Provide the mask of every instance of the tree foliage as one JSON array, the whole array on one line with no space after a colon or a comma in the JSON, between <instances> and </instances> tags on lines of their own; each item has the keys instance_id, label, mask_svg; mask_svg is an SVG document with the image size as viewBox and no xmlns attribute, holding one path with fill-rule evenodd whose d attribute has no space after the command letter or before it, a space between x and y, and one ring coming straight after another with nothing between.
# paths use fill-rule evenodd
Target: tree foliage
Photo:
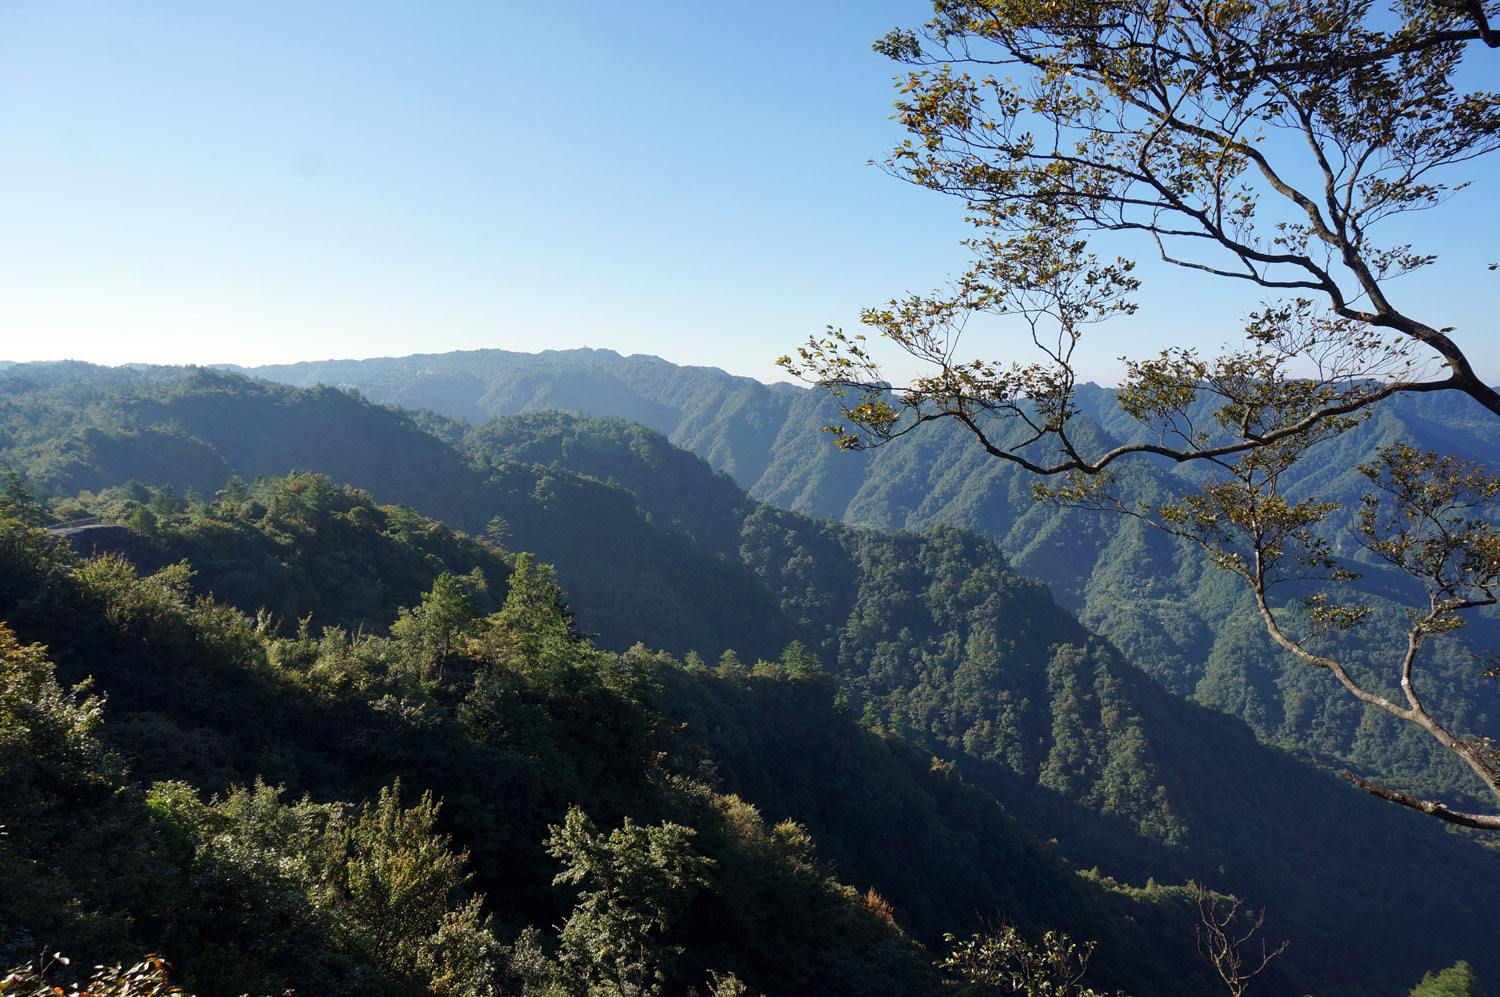
<instances>
[{"instance_id":1,"label":"tree foliage","mask_svg":"<svg viewBox=\"0 0 1500 997\"><path fill-rule=\"evenodd\" d=\"M606 828L674 824L694 829L693 847L716 865L662 942L677 953L667 988L703 987L711 971L772 993L929 992L938 980L921 948L989 911L1015 920L1030 939L1050 928L1100 942L1091 964L1102 981L1152 993L1203 993L1205 970L1194 965L1189 907L1180 888L1118 884L1206 875L1239 894L1272 901L1298 942L1282 972L1323 993L1353 992L1470 954L1485 966L1479 916L1441 923L1430 905L1494 874L1463 842L1389 822L1298 760L1258 744L1238 725L1168 696L1009 567L994 545L955 528L887 535L783 512L705 484L674 542L697 544L686 524L738 524L713 538L714 573L667 545L649 556L684 569L685 584L641 585L627 543L590 551L599 576L585 584L454 535L436 522L298 474L163 498L150 560L137 572L119 556L83 559L60 538L10 522L0 532L0 610L23 643L47 642L63 688L92 675L111 712L96 736L128 763L128 774L9 839L17 901L4 930L16 963L32 956L31 936L105 964L165 951L187 985L204 993L276 992L367 993L426 986L410 961L374 962L361 920L325 904L315 856L400 777L406 809L431 791L440 827L475 878L452 898L459 909L480 892L502 948L501 989L560 987L558 932L577 897L553 884L547 833L575 804ZM593 511L633 509L603 526L617 532L668 519L667 499L589 483L570 467L514 477L549 512L506 517L559 534L588 529ZM399 606L415 610L443 570L460 579L482 566L486 588L468 584L476 612L438 680L422 644L388 636ZM670 642L695 618L757 623L762 636L719 670L577 631L592 618L631 619L632 634ZM226 378L151 405L211 439L223 411L261 397L261 388ZM316 590L288 590L283 614L257 614L258 598L289 564L340 591L363 573L380 597L342 602L331 622ZM579 434L562 452L636 475L610 438L659 439L553 418L547 429ZM1429 855L1421 869L1391 868L1376 892L1362 876L1395 842ZM319 393L324 414L362 412L360 434L394 431L375 409ZM253 584L232 587L207 538L213 519L235 526L222 550ZM122 498L150 511L158 485L125 486ZM572 489L611 498L607 508L557 498ZM423 927L406 940L410 953L435 938ZM58 842L73 843L59 859L35 860ZM697 645L714 661L727 638ZM271 515L256 511L256 492L274 499ZM123 464L106 481L139 477Z\"/></svg>"},{"instance_id":2,"label":"tree foliage","mask_svg":"<svg viewBox=\"0 0 1500 997\"><path fill-rule=\"evenodd\" d=\"M1267 594L1280 581L1343 583L1356 577L1328 530L1336 501L1288 495L1281 483L1291 468L1395 395L1452 390L1500 416L1500 396L1474 369L1449 326L1394 303L1391 282L1436 262L1436 249L1389 235L1390 219L1437 206L1468 185L1464 169L1500 147L1500 93L1467 83L1466 65L1492 63L1494 5L1462 4L1283 3L1273 0L1203 6L1135 2L1020 4L944 0L921 31L896 30L875 47L911 68L899 81L898 116L910 134L886 165L911 183L964 199L975 227L973 266L949 289L866 310L863 323L924 365L925 373L903 387L888 384L862 336L831 330L781 362L839 397L843 422L830 428L844 449L883 445L935 420L960 423L990 456L1065 485L1037 487L1039 497L1135 515L1205 548L1214 563L1246 578L1271 639L1305 663L1328 670L1360 701L1424 730L1500 797L1484 745L1451 730L1420 702L1412 661L1429 638L1458 624L1457 613L1492 603L1494 482L1485 467L1395 447L1381 451L1367 473L1386 504L1369 504L1357 527L1371 553L1428 586L1431 598L1395 651L1404 705L1366 689L1338 659L1308 649ZM1081 432L1076 360L1089 326L1129 316L1138 284L1132 260L1095 255L1101 232L1144 235L1167 263L1253 286L1268 296L1244 327L1243 343L1210 358L1185 348L1129 359L1118 407L1144 431L1134 440L1103 446ZM1204 465L1200 493L1167 502L1126 501L1117 494L1118 469L1129 457ZM975 317L1017 324L1037 353L1033 362L973 359L962 334ZM1471 827L1500 828L1500 816L1473 814L1354 775L1355 784L1378 796ZM1346 629L1368 612L1325 584L1305 604L1313 625ZM1410 486L1427 471L1461 480L1434 495ZM1380 531L1436 517L1438 538Z\"/></svg>"},{"instance_id":3,"label":"tree foliage","mask_svg":"<svg viewBox=\"0 0 1500 997\"><path fill-rule=\"evenodd\" d=\"M1063 933L1048 931L1035 943L1027 942L1014 927L1006 925L996 930L961 939L951 935L946 937L952 949L940 962L942 968L985 992L1026 995L1030 997L1098 997L1097 993L1081 984L1093 949L1092 943L1077 943Z\"/></svg>"},{"instance_id":4,"label":"tree foliage","mask_svg":"<svg viewBox=\"0 0 1500 997\"><path fill-rule=\"evenodd\" d=\"M627 818L623 826L604 835L577 807L570 807L562 824L551 827L547 851L564 865L553 883L581 886L580 898L562 928L560 958L567 974L582 991L613 997L639 997L659 993L677 953L662 942L661 934L676 923L697 890L708 885L713 861L697 853L692 845L693 829L669 822L650 826L639 825Z\"/></svg>"},{"instance_id":5,"label":"tree foliage","mask_svg":"<svg viewBox=\"0 0 1500 997\"><path fill-rule=\"evenodd\" d=\"M42 967L33 962L9 971L0 980L0 995L7 997L171 997L175 995L192 996L170 983L167 963L158 957L151 956L131 966L96 966L86 982L74 982L64 986L54 983L50 977L65 969L70 960L55 954L49 964Z\"/></svg>"},{"instance_id":6,"label":"tree foliage","mask_svg":"<svg viewBox=\"0 0 1500 997\"><path fill-rule=\"evenodd\" d=\"M1412 997L1472 997L1483 992L1479 981L1471 966L1467 962L1461 961L1437 973L1429 971L1411 992Z\"/></svg>"}]
</instances>

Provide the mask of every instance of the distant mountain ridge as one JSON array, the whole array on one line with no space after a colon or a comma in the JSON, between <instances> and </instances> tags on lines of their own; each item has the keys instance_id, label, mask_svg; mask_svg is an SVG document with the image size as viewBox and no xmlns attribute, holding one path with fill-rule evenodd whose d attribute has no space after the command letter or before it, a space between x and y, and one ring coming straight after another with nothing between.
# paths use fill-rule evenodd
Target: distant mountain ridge
<instances>
[{"instance_id":1,"label":"distant mountain ridge","mask_svg":"<svg viewBox=\"0 0 1500 997\"><path fill-rule=\"evenodd\" d=\"M991 542L953 528L889 534L857 530L757 503L705 464L640 425L545 412L475 426L381 407L331 388L298 389L208 371L155 369L130 376L103 369L45 367L0 376L0 456L62 494L140 481L208 494L228 475L281 475L294 468L317 471L476 532L498 511L509 522L512 545L557 562L582 625L607 630L613 647L635 640L693 650L705 638L742 650L804 638L842 682L845 715L947 760L1042 837L1055 837L1070 862L1134 881L1197 877L1269 904L1304 948L1285 965L1297 981L1324 993L1364 993L1482 949L1483 921L1465 891L1500 876L1492 855L1414 815L1380 804L1285 751L1258 744L1241 723L1172 697L1010 568ZM731 737L716 752L727 788L793 780L794 773L753 772ZM1394 852L1421 857L1372 881L1368 875Z\"/></svg>"},{"instance_id":2,"label":"distant mountain ridge","mask_svg":"<svg viewBox=\"0 0 1500 997\"><path fill-rule=\"evenodd\" d=\"M626 419L653 428L733 477L750 493L771 465L783 423L811 399L812 393L791 384L771 385L710 367L683 367L649 355L624 356L612 350L587 348L529 354L494 349L366 360L341 360L227 369L301 387L322 384L356 388L378 403L425 409L478 424L499 416L552 409ZM733 428L728 435L720 434L725 425Z\"/></svg>"},{"instance_id":3,"label":"distant mountain ridge","mask_svg":"<svg viewBox=\"0 0 1500 997\"><path fill-rule=\"evenodd\" d=\"M1048 583L1057 599L1171 690L1245 720L1266 740L1302 745L1335 762L1441 793L1477 789L1443 751L1389 718L1368 713L1333 687L1332 680L1275 649L1256 623L1248 597L1235 579L1207 567L1199 553L1133 521L1035 504L1028 474L987 456L961 428L937 423L870 453L838 453L821 427L837 419L836 408L824 392L787 384L770 385L712 368L678 366L656 357L585 348L530 354L491 350L252 368L253 375L296 385L330 384L356 389L373 401L429 410L470 422L553 409L641 422L735 479L751 497L802 514L887 530L945 524L972 530L995 541L1019 573ZM1395 440L1491 462L1500 454L1500 425L1467 397L1436 394L1392 399L1356 428L1327 443L1297 471L1289 492L1327 496L1356 507L1364 483L1353 467ZM1428 697L1472 733L1500 737L1492 681L1482 678L1463 642L1434 645ZM1140 436L1143 430L1115 405L1113 389L1088 384L1080 388L1078 433L1084 444L1102 449ZM1124 467L1121 488L1130 499L1149 500L1172 496L1191 484L1192 470L1142 462ZM1400 621L1400 579L1372 564L1364 587L1379 609L1386 632ZM1493 640L1500 632L1494 616L1470 631L1476 641ZM1393 686L1380 660L1370 660L1366 681Z\"/></svg>"}]
</instances>

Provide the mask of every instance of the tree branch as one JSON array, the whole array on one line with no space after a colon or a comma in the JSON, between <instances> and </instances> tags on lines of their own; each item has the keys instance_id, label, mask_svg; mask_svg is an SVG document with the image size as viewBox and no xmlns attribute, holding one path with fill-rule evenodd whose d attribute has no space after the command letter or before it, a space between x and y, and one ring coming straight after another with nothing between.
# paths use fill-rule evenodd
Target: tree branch
<instances>
[{"instance_id":1,"label":"tree branch","mask_svg":"<svg viewBox=\"0 0 1500 997\"><path fill-rule=\"evenodd\" d=\"M1344 774L1357 788L1378 798L1434 816L1449 823L1474 829L1489 830L1500 830L1500 815L1482 815L1458 811L1441 802L1421 799L1406 793L1383 786L1363 778L1346 768Z\"/></svg>"}]
</instances>

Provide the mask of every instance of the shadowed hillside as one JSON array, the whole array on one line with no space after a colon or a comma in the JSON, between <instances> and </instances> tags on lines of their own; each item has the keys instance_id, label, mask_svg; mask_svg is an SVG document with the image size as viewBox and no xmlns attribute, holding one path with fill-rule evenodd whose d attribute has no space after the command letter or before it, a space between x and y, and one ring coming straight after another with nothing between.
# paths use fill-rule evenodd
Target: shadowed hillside
<instances>
[{"instance_id":1,"label":"shadowed hillside","mask_svg":"<svg viewBox=\"0 0 1500 997\"><path fill-rule=\"evenodd\" d=\"M355 387L377 400L425 408L470 421L553 408L640 421L734 478L753 497L792 511L888 530L941 524L961 527L994 539L1020 574L1046 582L1058 600L1171 690L1248 722L1263 740L1292 744L1396 783L1471 798L1483 788L1426 736L1331 691L1333 680L1278 651L1253 620L1251 599L1235 579L1206 565L1199 551L1128 519L1036 504L1025 472L990 458L958 427L936 423L869 453L839 453L821 428L837 418L826 394L785 384L769 385L709 368L679 367L657 358L586 349L527 354L487 350L400 358L306 363L257 369L258 375L301 385L324 383ZM1500 451L1500 427L1467 397L1440 394L1400 397L1377 407L1369 420L1318 447L1286 484L1289 498L1314 494L1343 503L1346 517L1356 508L1365 483L1353 467L1396 440L1488 462ZM1436 709L1471 734L1500 737L1493 686L1475 666L1475 652L1500 638L1500 617L1492 612L1459 638L1432 645L1428 693ZM1374 687L1393 687L1390 663L1367 652L1402 624L1406 580L1371 562L1357 593L1375 607L1369 634L1337 648ZM1142 439L1143 429L1118 408L1111 390L1088 384L1078 394L1083 413L1070 430L1087 450ZM1180 493L1194 470L1134 463L1124 469L1119 491L1128 501L1157 501ZM995 427L996 443L1018 439L1015 428ZM1300 594L1290 589L1280 596L1293 605Z\"/></svg>"},{"instance_id":2,"label":"shadowed hillside","mask_svg":"<svg viewBox=\"0 0 1500 997\"><path fill-rule=\"evenodd\" d=\"M764 669L833 673L840 710L870 731L948 760L971 784L999 799L1039 838L1057 838L1064 861L1134 882L1195 878L1272 908L1277 930L1298 940L1284 971L1322 993L1354 992L1461 958L1480 959L1483 917L1452 906L1498 872L1486 852L1409 814L1391 810L1294 756L1262 745L1241 724L1175 698L1079 624L1038 584L1019 578L992 542L951 528L883 535L754 503L703 463L648 430L618 422L537 415L471 428L429 416L410 417L328 389L306 392L202 372L154 373L140 384L7 382L7 458L54 491L149 481L153 465L135 466L120 441L156 431L218 458L204 464L250 477L294 466L321 472L330 426L340 444L337 470L382 501L396 499L479 532L498 514L509 524L506 545L555 558L584 628L610 621L605 646L624 647L635 640L715 656L722 646L741 651L721 667L734 676L794 638L804 643ZM797 758L816 723L783 735L784 762L766 764L740 750L760 736L722 719L695 729L704 709L685 688L662 703L668 714L679 709L715 785L829 831L841 825L803 780ZM835 850L930 935L945 918L913 878L840 832ZM207 526L175 521L195 508L186 498L155 525L163 560L191 550ZM229 427L259 423L279 427L279 457L260 457ZM410 464L446 477L403 487L391 469L407 458L395 445L414 450ZM1423 855L1422 862L1368 876L1395 852ZM241 527L286 531L249 504ZM178 479L159 483L214 495L211 481ZM365 507L335 490L325 493L331 511ZM466 570L457 556L431 563Z\"/></svg>"}]
</instances>

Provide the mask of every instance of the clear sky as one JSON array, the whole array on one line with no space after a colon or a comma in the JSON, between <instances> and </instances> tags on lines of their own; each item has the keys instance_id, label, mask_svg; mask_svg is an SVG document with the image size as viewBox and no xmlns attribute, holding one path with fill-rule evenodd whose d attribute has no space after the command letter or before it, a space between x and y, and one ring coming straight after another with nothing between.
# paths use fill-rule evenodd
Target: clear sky
<instances>
[{"instance_id":1,"label":"clear sky","mask_svg":"<svg viewBox=\"0 0 1500 997\"><path fill-rule=\"evenodd\" d=\"M246 364L490 347L526 350L592 345L773 378L772 360L827 324L853 326L860 306L936 285L963 265L961 206L898 182L867 165L900 137L890 116L892 65L870 52L870 42L890 27L923 19L921 2L594 2L169 2L137 4L15 0L0 5L0 358ZM1491 381L1500 381L1494 318L1500 287L1481 264L1499 256L1500 171L1489 161L1479 186L1441 216L1447 269L1401 290L1442 302ZM1212 280L1147 267L1142 313L1104 334L1085 373L1110 379L1113 357L1173 343L1230 339L1250 298L1236 298Z\"/></svg>"}]
</instances>

